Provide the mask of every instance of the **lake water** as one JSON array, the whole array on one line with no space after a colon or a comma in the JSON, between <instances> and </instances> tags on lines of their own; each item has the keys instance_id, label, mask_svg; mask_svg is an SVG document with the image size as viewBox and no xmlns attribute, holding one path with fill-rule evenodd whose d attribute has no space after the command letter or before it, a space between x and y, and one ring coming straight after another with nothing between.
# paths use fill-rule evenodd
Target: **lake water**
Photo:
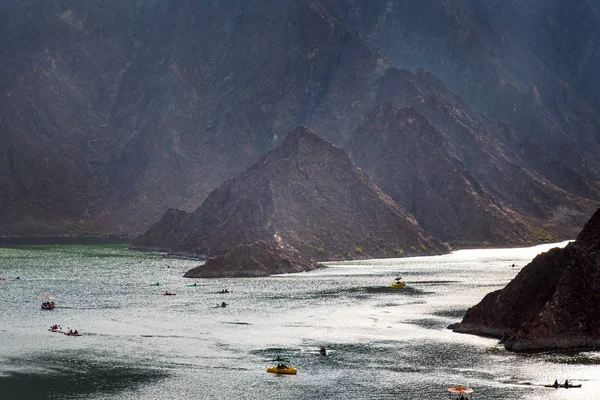
<instances>
[{"instance_id":1,"label":"lake water","mask_svg":"<svg viewBox=\"0 0 600 400\"><path fill-rule=\"evenodd\" d=\"M122 245L0 247L0 296L3 306L0 318L0 399L423 399L448 399L447 387L461 383L475 389L474 399L600 399L600 353L554 354L509 354L492 339L453 333L445 327L460 320L467 308L479 302L484 295L503 286L537 254L557 245L547 245L524 249L466 250L443 256L337 263L312 272L263 278L194 280L181 278L197 261L168 258L161 254L132 252ZM281 376L265 373L277 355L289 357L298 369L297 376ZM584 385L581 389L544 389L543 384L567 378ZM83 337L71 337L47 331L54 323L81 330ZM54 295L58 307L53 311L40 310L41 296ZM403 289L390 289L390 283L400 273L409 285ZM324 358L317 351L322 344L329 350ZM161 296L167 289L177 296ZM216 306L225 300L227 308ZM229 294L218 293L227 287ZM198 281L198 287L186 286ZM161 287L149 286L160 281Z\"/></svg>"}]
</instances>

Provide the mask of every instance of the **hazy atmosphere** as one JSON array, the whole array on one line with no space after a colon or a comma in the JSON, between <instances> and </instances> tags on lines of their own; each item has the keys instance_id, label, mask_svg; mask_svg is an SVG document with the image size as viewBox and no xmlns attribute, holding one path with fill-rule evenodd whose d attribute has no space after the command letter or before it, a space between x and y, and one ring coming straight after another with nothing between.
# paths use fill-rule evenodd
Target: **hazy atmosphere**
<instances>
[{"instance_id":1,"label":"hazy atmosphere","mask_svg":"<svg viewBox=\"0 0 600 400\"><path fill-rule=\"evenodd\" d=\"M600 382L592 373L600 358L600 157L600 1L589 0L0 0L0 292L9 305L0 320L5 339L0 346L0 398L266 398L275 397L316 398L589 399L600 389Z\"/></svg>"}]
</instances>

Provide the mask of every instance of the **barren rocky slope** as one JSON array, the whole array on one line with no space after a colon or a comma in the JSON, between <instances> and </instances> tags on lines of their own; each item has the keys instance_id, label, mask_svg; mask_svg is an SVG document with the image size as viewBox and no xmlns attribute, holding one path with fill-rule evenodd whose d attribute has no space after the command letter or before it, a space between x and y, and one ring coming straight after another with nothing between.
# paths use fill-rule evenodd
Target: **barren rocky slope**
<instances>
[{"instance_id":1,"label":"barren rocky slope","mask_svg":"<svg viewBox=\"0 0 600 400\"><path fill-rule=\"evenodd\" d=\"M561 147L569 130L557 135L553 129L547 139L557 138L558 152L538 145L539 135L523 141L517 127L537 124L501 124L477 114L433 75L421 70L414 73L390 67L390 61L375 49L375 36L368 36L335 7L347 3L341 0L231 0L215 2L207 0L127 1L25 0L0 3L0 235L82 234L87 233L134 235L144 231L171 207L192 211L222 182L239 173L284 140L286 134L300 124L310 126L336 145L345 146L358 128L367 133L366 117L387 101L415 109L442 135L452 159L458 160L493 200L478 203L483 215L495 215L498 207L514 216L492 236L494 245L515 244L514 226L536 226L534 230L523 228L523 240L532 242L570 236L598 198L593 181L593 162L584 157L576 167L571 162L579 147ZM483 239L474 235L495 228L502 218L478 218L470 229L444 238L450 241L480 244ZM420 222L437 220L438 215L426 215L427 206L445 199L438 194L421 200ZM562 114L595 132L582 113ZM442 179L437 168L424 163L433 180ZM475 208L465 206L459 218L468 219ZM418 160L427 160L430 155L414 147ZM399 171L391 171L401 182L410 179ZM431 210L452 209L452 204L439 204ZM505 106L522 104L509 95ZM383 183L389 175L372 176L374 180ZM427 20L414 29L433 28ZM388 185L385 190L398 192L399 186ZM382 154L370 152L367 157L382 158ZM375 174L384 168L371 168L367 173ZM470 102L468 90L460 90ZM378 140L374 135L365 144Z\"/></svg>"},{"instance_id":2,"label":"barren rocky slope","mask_svg":"<svg viewBox=\"0 0 600 400\"><path fill-rule=\"evenodd\" d=\"M146 233L135 240L131 247L135 249L163 250L192 255L222 256L229 254L229 265L253 258L256 252L263 253L266 246L290 261L296 256L304 264L314 266L316 260L395 257L406 255L441 254L447 251L439 242L427 236L412 216L374 185L366 175L355 167L343 150L332 145L319 135L305 127L298 127L277 147L244 172L226 182L213 192L197 210L189 214L172 210ZM276 263L271 262L266 265L267 272L276 273ZM249 274L249 270L236 270L236 275ZM298 265L298 261L290 262L291 266ZM240 251L239 246L245 246L246 251Z\"/></svg>"},{"instance_id":3,"label":"barren rocky slope","mask_svg":"<svg viewBox=\"0 0 600 400\"><path fill-rule=\"evenodd\" d=\"M600 62L600 5L594 0L573 1L569 0L423 0L340 0L326 2L329 12L361 33L366 41L389 58L394 65L414 71L423 67L441 78L452 91L460 96L472 107L494 120L505 122L515 133L505 141L507 145L523 155L528 166L574 194L589 196L590 192L598 193L598 175L600 164L600 118L598 73ZM540 148L529 152L531 141Z\"/></svg>"}]
</instances>

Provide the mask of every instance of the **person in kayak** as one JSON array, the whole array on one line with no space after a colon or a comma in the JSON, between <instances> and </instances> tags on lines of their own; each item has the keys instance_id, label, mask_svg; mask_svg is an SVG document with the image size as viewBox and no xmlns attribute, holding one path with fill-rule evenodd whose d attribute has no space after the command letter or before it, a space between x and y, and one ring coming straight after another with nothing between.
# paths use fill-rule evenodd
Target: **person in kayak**
<instances>
[{"instance_id":1,"label":"person in kayak","mask_svg":"<svg viewBox=\"0 0 600 400\"><path fill-rule=\"evenodd\" d=\"M227 305L227 303L223 302L221 303L221 307L226 307Z\"/></svg>"},{"instance_id":2,"label":"person in kayak","mask_svg":"<svg viewBox=\"0 0 600 400\"><path fill-rule=\"evenodd\" d=\"M326 356L326 350L324 346L321 346L319 352L320 350L320 354L323 356Z\"/></svg>"}]
</instances>

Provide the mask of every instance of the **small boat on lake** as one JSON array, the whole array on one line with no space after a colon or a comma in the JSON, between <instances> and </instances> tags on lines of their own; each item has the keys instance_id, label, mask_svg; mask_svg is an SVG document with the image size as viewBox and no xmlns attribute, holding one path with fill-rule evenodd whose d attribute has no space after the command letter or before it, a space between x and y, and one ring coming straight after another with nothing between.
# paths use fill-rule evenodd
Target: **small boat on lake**
<instances>
[{"instance_id":1,"label":"small boat on lake","mask_svg":"<svg viewBox=\"0 0 600 400\"><path fill-rule=\"evenodd\" d=\"M269 373L289 375L296 375L298 370L290 365L291 361L284 358L278 357L273 361L278 361L278 364L275 366L267 368L267 372Z\"/></svg>"},{"instance_id":2,"label":"small boat on lake","mask_svg":"<svg viewBox=\"0 0 600 400\"><path fill-rule=\"evenodd\" d=\"M56 308L56 306L53 300L55 299L51 296L43 296L42 299L43 301L41 305L41 309L46 310L51 310L55 308Z\"/></svg>"},{"instance_id":3,"label":"small boat on lake","mask_svg":"<svg viewBox=\"0 0 600 400\"><path fill-rule=\"evenodd\" d=\"M173 296L177 295L175 293L171 293L167 291L168 292L166 292L161 295L166 296Z\"/></svg>"},{"instance_id":4,"label":"small boat on lake","mask_svg":"<svg viewBox=\"0 0 600 400\"><path fill-rule=\"evenodd\" d=\"M449 386L448 391L452 396L452 399L457 400L469 400L471 399L470 395L475 391L473 389L460 385L456 386L450 387Z\"/></svg>"},{"instance_id":5,"label":"small boat on lake","mask_svg":"<svg viewBox=\"0 0 600 400\"><path fill-rule=\"evenodd\" d=\"M556 381L552 384L543 385L546 387L558 389L559 388L563 388L567 389L572 388L581 388L582 385L580 384L573 384L567 380L564 380L566 381L562 384L558 383L558 381Z\"/></svg>"},{"instance_id":6,"label":"small boat on lake","mask_svg":"<svg viewBox=\"0 0 600 400\"><path fill-rule=\"evenodd\" d=\"M393 283L391 285L392 288L401 288L406 286L406 282L402 280L402 278L403 277L399 276L395 278Z\"/></svg>"}]
</instances>

